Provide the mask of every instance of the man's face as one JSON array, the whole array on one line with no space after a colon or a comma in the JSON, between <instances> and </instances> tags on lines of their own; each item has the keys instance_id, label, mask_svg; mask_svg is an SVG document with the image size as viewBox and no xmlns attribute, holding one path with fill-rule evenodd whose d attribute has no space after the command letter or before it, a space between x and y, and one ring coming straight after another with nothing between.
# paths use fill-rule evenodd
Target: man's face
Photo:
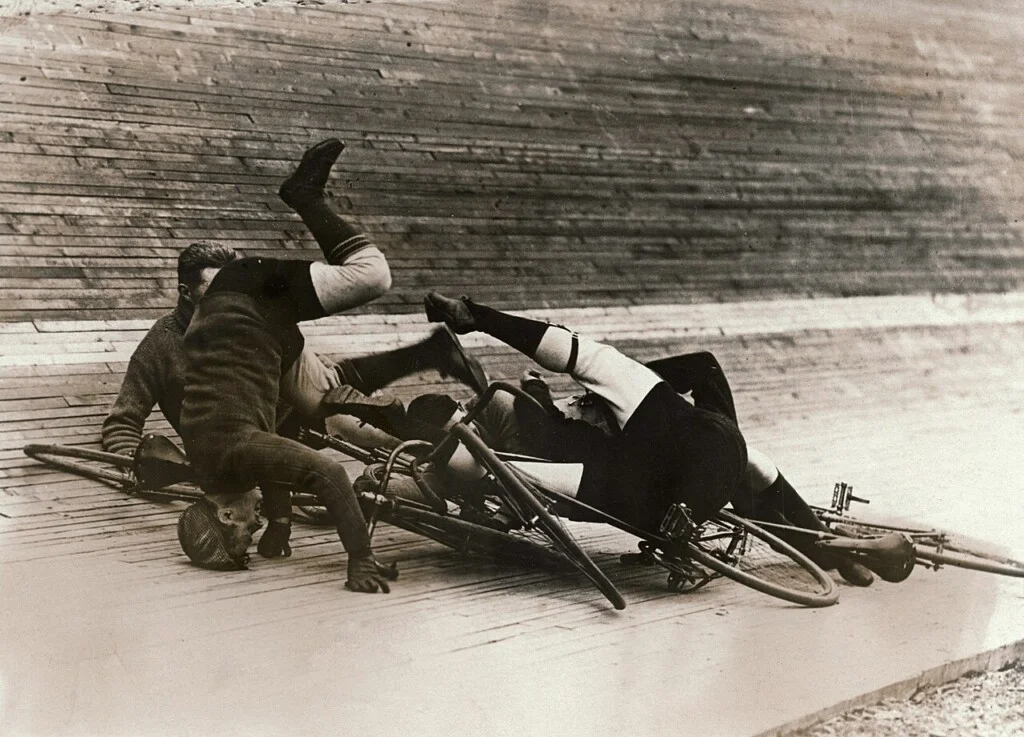
<instances>
[{"instance_id":1,"label":"man's face","mask_svg":"<svg viewBox=\"0 0 1024 737\"><path fill-rule=\"evenodd\" d=\"M220 272L220 267L206 267L200 271L198 282L193 285L179 284L179 293L194 305L198 303L209 287L215 276Z\"/></svg>"},{"instance_id":2,"label":"man's face","mask_svg":"<svg viewBox=\"0 0 1024 737\"><path fill-rule=\"evenodd\" d=\"M261 493L257 488L240 495L232 497L230 501L218 503L218 517L226 529L226 542L227 552L234 558L239 558L243 556L251 545L254 533L262 527L261 505L262 497Z\"/></svg>"}]
</instances>

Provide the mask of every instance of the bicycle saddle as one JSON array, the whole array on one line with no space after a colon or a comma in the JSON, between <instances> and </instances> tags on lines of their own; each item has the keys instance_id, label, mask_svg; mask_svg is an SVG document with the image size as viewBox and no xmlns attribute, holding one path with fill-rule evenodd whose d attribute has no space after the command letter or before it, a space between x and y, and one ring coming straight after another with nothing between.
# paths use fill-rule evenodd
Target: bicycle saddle
<instances>
[{"instance_id":1,"label":"bicycle saddle","mask_svg":"<svg viewBox=\"0 0 1024 737\"><path fill-rule=\"evenodd\" d=\"M133 471L136 480L141 488L155 490L181 482L194 479L194 471L184 453L167 437L155 434L149 434L143 437L134 454Z\"/></svg>"},{"instance_id":2,"label":"bicycle saddle","mask_svg":"<svg viewBox=\"0 0 1024 737\"><path fill-rule=\"evenodd\" d=\"M840 537L819 541L817 545L832 551L853 554L856 560L864 565L886 581L896 583L905 580L913 570L916 561L915 548L910 538L905 533L893 532L885 535L868 538L852 538Z\"/></svg>"}]
</instances>

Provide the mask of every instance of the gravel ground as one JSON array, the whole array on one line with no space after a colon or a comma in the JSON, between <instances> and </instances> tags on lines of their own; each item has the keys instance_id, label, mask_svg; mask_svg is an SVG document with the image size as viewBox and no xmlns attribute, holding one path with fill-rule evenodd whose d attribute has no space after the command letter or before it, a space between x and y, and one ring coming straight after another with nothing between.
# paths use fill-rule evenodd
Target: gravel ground
<instances>
[{"instance_id":1,"label":"gravel ground","mask_svg":"<svg viewBox=\"0 0 1024 737\"><path fill-rule=\"evenodd\" d=\"M923 687L907 699L887 699L869 707L855 709L808 728L792 733L790 737L1019 737L1024 734L1024 661L1002 670L968 675L945 685Z\"/></svg>"}]
</instances>

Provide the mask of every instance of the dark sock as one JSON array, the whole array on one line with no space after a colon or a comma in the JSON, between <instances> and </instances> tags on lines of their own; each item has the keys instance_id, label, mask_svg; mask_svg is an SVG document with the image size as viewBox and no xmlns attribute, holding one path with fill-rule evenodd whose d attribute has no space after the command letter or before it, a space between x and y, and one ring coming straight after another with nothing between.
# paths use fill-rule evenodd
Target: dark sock
<instances>
[{"instance_id":1,"label":"dark sock","mask_svg":"<svg viewBox=\"0 0 1024 737\"><path fill-rule=\"evenodd\" d=\"M474 319L476 329L494 337L531 358L533 358L544 334L550 326L548 323L512 315L467 300L465 303Z\"/></svg>"},{"instance_id":2,"label":"dark sock","mask_svg":"<svg viewBox=\"0 0 1024 737\"><path fill-rule=\"evenodd\" d=\"M760 496L760 519L773 522L780 521L785 524L815 531L827 531L828 529L818 518L780 472L777 478ZM773 529L771 531L808 557L823 569L828 570L834 569L837 564L835 556L818 547L810 536Z\"/></svg>"},{"instance_id":3,"label":"dark sock","mask_svg":"<svg viewBox=\"0 0 1024 737\"><path fill-rule=\"evenodd\" d=\"M298 215L299 214L307 228L320 247L329 263L337 265L343 263L346 257L356 251L371 245L362 231L350 224L332 209L325 196L307 198L293 206Z\"/></svg>"},{"instance_id":4,"label":"dark sock","mask_svg":"<svg viewBox=\"0 0 1024 737\"><path fill-rule=\"evenodd\" d=\"M365 394L369 394L399 379L435 366L437 361L437 350L431 338L416 344L376 354L349 359L348 366L355 372L358 383L351 384Z\"/></svg>"},{"instance_id":5,"label":"dark sock","mask_svg":"<svg viewBox=\"0 0 1024 737\"><path fill-rule=\"evenodd\" d=\"M261 486L261 490L263 495L262 508L264 517L270 520L285 518L291 518L292 509L290 488L286 487L269 484L265 486Z\"/></svg>"},{"instance_id":6,"label":"dark sock","mask_svg":"<svg viewBox=\"0 0 1024 737\"><path fill-rule=\"evenodd\" d=\"M823 532L828 530L827 526L823 523L789 483L780 472L777 479L768 489L774 493L781 504L780 508L783 515L793 523L798 526Z\"/></svg>"}]
</instances>

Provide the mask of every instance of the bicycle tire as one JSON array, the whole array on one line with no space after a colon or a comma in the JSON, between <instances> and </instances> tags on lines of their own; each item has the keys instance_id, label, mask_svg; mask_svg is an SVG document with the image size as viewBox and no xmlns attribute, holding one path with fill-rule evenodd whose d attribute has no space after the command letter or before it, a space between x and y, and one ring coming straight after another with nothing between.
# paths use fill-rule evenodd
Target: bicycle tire
<instances>
[{"instance_id":1,"label":"bicycle tire","mask_svg":"<svg viewBox=\"0 0 1024 737\"><path fill-rule=\"evenodd\" d=\"M720 510L702 527L700 536L687 544L687 551L692 560L722 575L762 593L808 607L823 607L833 605L838 601L839 593L834 581L817 565L786 542L761 527L726 510ZM733 537L732 531L738 528L744 533L744 545L756 545L756 553L749 550L738 556L724 546Z\"/></svg>"},{"instance_id":2,"label":"bicycle tire","mask_svg":"<svg viewBox=\"0 0 1024 737\"><path fill-rule=\"evenodd\" d=\"M134 462L131 456L81 447L50 444L30 444L23 447L23 452L27 455L34 458L38 455L45 455L65 457L87 460L92 460L110 464L117 467L130 468Z\"/></svg>"},{"instance_id":3,"label":"bicycle tire","mask_svg":"<svg viewBox=\"0 0 1024 737\"><path fill-rule=\"evenodd\" d=\"M540 494L535 492L506 465L502 462L484 442L464 425L458 424L452 428L452 434L465 445L472 455L492 473L513 503L527 510L534 517L523 521L541 529L552 542L556 549L591 581L617 610L625 609L627 603L616 587L582 549L572 535L549 510L546 502Z\"/></svg>"},{"instance_id":4,"label":"bicycle tire","mask_svg":"<svg viewBox=\"0 0 1024 737\"><path fill-rule=\"evenodd\" d=\"M112 484L126 489L132 487L134 483L129 472L133 461L131 457L118 454L71 446L32 444L24 447L23 452L28 456L48 466L73 473L79 476ZM107 464L124 470L116 471L103 466L89 465L87 461Z\"/></svg>"},{"instance_id":5,"label":"bicycle tire","mask_svg":"<svg viewBox=\"0 0 1024 737\"><path fill-rule=\"evenodd\" d=\"M453 550L463 556L478 556L492 559L505 560L541 565L548 568L565 567L565 558L553 551L516 535L481 525L450 515L442 515L430 509L417 507L407 504L399 504L392 510L381 515L383 521L412 533L429 538Z\"/></svg>"},{"instance_id":6,"label":"bicycle tire","mask_svg":"<svg viewBox=\"0 0 1024 737\"><path fill-rule=\"evenodd\" d=\"M950 534L934 528L917 528L877 523L835 514L827 510L819 510L819 518L840 531L868 536L888 532L902 532L909 535L915 547L915 554L918 559L936 565L948 565L965 569L1013 577L1024 577L1024 562L1004 555L982 551L973 546L966 545Z\"/></svg>"},{"instance_id":7,"label":"bicycle tire","mask_svg":"<svg viewBox=\"0 0 1024 737\"><path fill-rule=\"evenodd\" d=\"M171 485L160 489L139 489L131 473L133 459L129 456L73 446L31 444L22 448L25 454L49 467L108 484L131 495L158 501L194 501L204 495L201 491L178 484ZM90 465L89 461L98 464L108 464L111 468L106 465Z\"/></svg>"}]
</instances>

